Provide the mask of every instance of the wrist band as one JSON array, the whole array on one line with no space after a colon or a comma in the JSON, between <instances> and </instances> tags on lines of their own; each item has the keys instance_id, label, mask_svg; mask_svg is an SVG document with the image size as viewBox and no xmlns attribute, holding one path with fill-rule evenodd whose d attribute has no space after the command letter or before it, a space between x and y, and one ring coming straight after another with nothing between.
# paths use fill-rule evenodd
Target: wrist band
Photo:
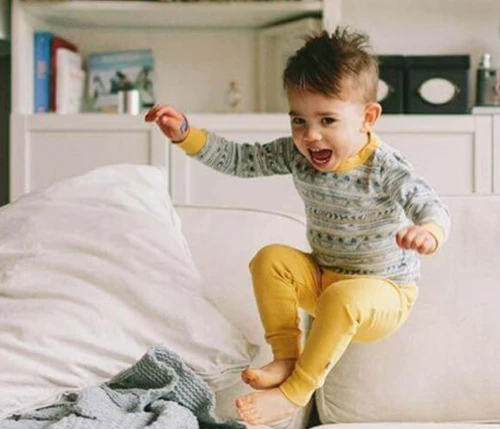
<instances>
[{"instance_id":1,"label":"wrist band","mask_svg":"<svg viewBox=\"0 0 500 429\"><path fill-rule=\"evenodd\" d=\"M189 123L185 115L183 113L182 115L184 119L183 123L181 125L180 131L183 133L187 132L189 129ZM172 140L171 141L172 143L177 144L182 143L183 140L176 141Z\"/></svg>"},{"instance_id":2,"label":"wrist band","mask_svg":"<svg viewBox=\"0 0 500 429\"><path fill-rule=\"evenodd\" d=\"M181 130L183 133L187 131L189 128L189 123L185 115L183 114L184 121L181 126Z\"/></svg>"}]
</instances>

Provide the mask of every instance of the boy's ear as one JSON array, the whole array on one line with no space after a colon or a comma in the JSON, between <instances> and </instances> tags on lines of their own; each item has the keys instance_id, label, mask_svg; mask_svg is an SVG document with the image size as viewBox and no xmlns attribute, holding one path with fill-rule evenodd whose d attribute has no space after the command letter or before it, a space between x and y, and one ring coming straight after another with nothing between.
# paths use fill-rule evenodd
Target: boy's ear
<instances>
[{"instance_id":1,"label":"boy's ear","mask_svg":"<svg viewBox=\"0 0 500 429\"><path fill-rule=\"evenodd\" d=\"M365 110L364 123L365 127L369 130L373 127L381 115L382 111L382 107L379 103L373 102L371 102L366 105Z\"/></svg>"}]
</instances>

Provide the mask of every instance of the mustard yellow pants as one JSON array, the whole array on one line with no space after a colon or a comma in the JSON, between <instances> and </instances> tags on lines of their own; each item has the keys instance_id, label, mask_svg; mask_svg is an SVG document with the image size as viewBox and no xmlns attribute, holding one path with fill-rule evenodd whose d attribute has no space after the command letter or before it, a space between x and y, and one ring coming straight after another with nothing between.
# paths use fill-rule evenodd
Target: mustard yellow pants
<instances>
[{"instance_id":1,"label":"mustard yellow pants","mask_svg":"<svg viewBox=\"0 0 500 429\"><path fill-rule=\"evenodd\" d=\"M287 246L271 245L260 250L250 263L250 268L257 302L267 341L270 345L275 359L298 359L293 373L279 388L290 401L299 406L305 406L315 390L323 385L326 376L342 355L351 342L373 342L384 338L395 332L406 320L418 295L417 285L397 285L389 280L379 277L341 275L318 265L311 255ZM300 349L299 306L315 318L301 354Z\"/></svg>"}]
</instances>

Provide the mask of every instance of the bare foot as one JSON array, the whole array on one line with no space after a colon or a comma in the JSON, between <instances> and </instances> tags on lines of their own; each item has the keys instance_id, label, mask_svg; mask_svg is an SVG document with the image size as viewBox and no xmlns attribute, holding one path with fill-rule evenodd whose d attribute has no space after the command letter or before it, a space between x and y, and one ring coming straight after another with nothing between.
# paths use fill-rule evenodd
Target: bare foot
<instances>
[{"instance_id":1,"label":"bare foot","mask_svg":"<svg viewBox=\"0 0 500 429\"><path fill-rule=\"evenodd\" d=\"M282 384L292 373L295 367L296 359L278 359L280 360L275 360L264 366L259 369L254 369L248 368L243 371L241 375L242 378L245 383L258 390L273 388Z\"/></svg>"},{"instance_id":2,"label":"bare foot","mask_svg":"<svg viewBox=\"0 0 500 429\"><path fill-rule=\"evenodd\" d=\"M238 413L242 420L250 424L255 425L264 424L281 420L291 416L300 408L288 400L278 388L274 388L268 390L249 394L236 399L236 405Z\"/></svg>"}]
</instances>

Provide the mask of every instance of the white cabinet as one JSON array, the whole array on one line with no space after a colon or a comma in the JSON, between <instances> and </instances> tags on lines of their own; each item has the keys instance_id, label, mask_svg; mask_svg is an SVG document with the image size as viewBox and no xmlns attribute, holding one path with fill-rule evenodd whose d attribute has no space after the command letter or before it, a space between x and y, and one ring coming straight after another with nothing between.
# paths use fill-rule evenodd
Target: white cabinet
<instances>
[{"instance_id":1,"label":"white cabinet","mask_svg":"<svg viewBox=\"0 0 500 429\"><path fill-rule=\"evenodd\" d=\"M380 136L389 144L402 152L414 166L415 170L429 180L441 195L451 195L475 193L487 194L492 192L493 176L493 117L486 115L425 115L389 116L382 117L376 129Z\"/></svg>"},{"instance_id":2,"label":"white cabinet","mask_svg":"<svg viewBox=\"0 0 500 429\"><path fill-rule=\"evenodd\" d=\"M301 202L293 186L291 176L276 176L265 178L244 179L230 176L217 172L188 157L179 149L172 146L171 157L171 181L172 197L175 204L186 204L218 206L251 207L266 210L276 210L294 213L303 214ZM190 122L198 127L205 128L230 139L240 142L265 142L282 136L289 135L289 120L287 116L279 114L251 115L189 115Z\"/></svg>"},{"instance_id":3,"label":"white cabinet","mask_svg":"<svg viewBox=\"0 0 500 429\"><path fill-rule=\"evenodd\" d=\"M386 115L377 125L376 132L389 144L401 151L413 165L416 171L427 179L441 195L456 195L474 193L491 193L493 182L493 116L476 117L469 115L438 116L422 115ZM303 215L303 207L289 176L265 178L244 179L227 176L212 170L189 158L180 150L173 148L171 158L172 196L176 204L214 205L236 206L285 211ZM288 116L282 115L250 115L229 117L217 115L190 115L191 123L208 129L228 138L241 142L266 141L289 134ZM500 152L500 117L495 120L497 127L496 142ZM497 167L500 168L500 157L497 153ZM497 191L500 190L497 174Z\"/></svg>"},{"instance_id":4,"label":"white cabinet","mask_svg":"<svg viewBox=\"0 0 500 429\"><path fill-rule=\"evenodd\" d=\"M162 134L156 128L145 123L141 118L122 115L101 115L87 114L74 117L63 117L55 115L13 115L11 123L12 139L16 144L11 146L11 164L10 197L12 201L23 194L46 186L59 180L84 173L94 168L110 164L124 163L153 164L167 167L169 162L169 148Z\"/></svg>"},{"instance_id":5,"label":"white cabinet","mask_svg":"<svg viewBox=\"0 0 500 429\"><path fill-rule=\"evenodd\" d=\"M170 172L170 190L175 203L182 204L234 206L286 211L302 214L302 204L294 189L291 178L287 176L253 179L244 179L227 176L212 170L186 156L182 151L169 144L155 126L145 123L142 117L129 117L125 115L101 115L87 114L67 117L62 120L58 115L14 115L11 122L13 138L16 142L11 151L11 197L16 198L22 194L70 176L76 175L105 164L124 163L154 164L167 167ZM474 193L487 194L500 191L500 116L484 115L387 115L382 117L375 130L386 142L402 152L413 165L416 171L427 179L441 195L458 195ZM188 114L192 125L207 129L239 142L264 142L290 134L288 115L282 114Z\"/></svg>"}]
</instances>

